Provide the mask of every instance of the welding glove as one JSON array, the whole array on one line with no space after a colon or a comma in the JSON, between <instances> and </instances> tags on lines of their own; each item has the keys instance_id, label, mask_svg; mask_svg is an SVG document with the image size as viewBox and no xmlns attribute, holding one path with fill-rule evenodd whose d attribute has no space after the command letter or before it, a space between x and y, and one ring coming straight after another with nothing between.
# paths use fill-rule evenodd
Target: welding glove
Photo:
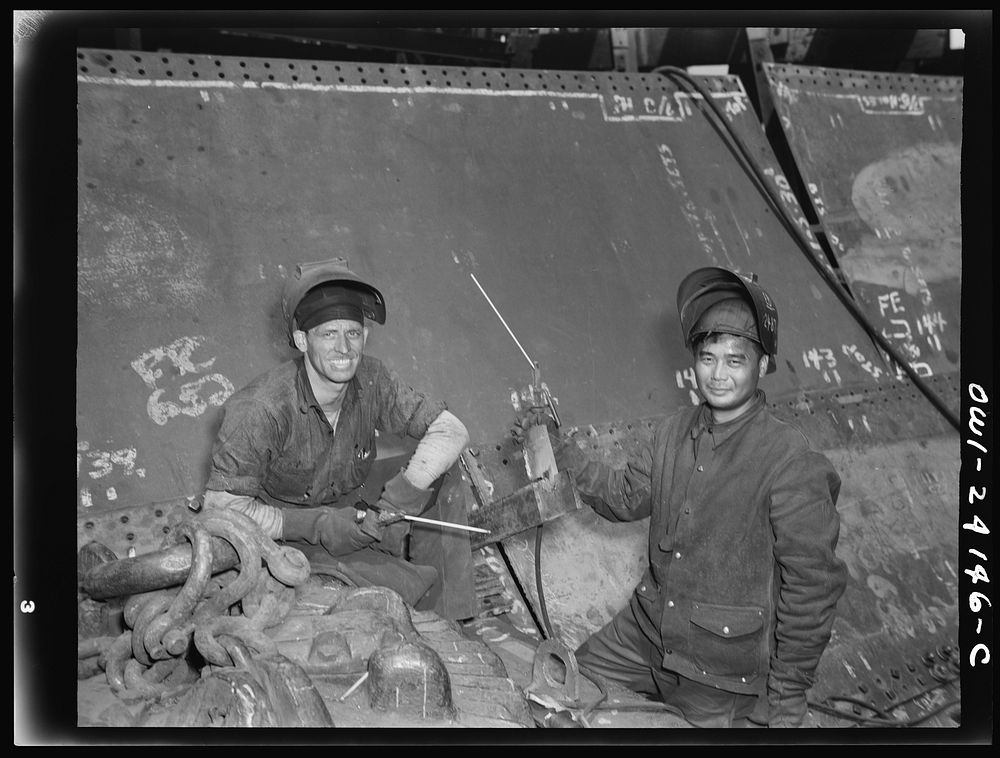
<instances>
[{"instance_id":1,"label":"welding glove","mask_svg":"<svg viewBox=\"0 0 1000 758\"><path fill-rule=\"evenodd\" d=\"M547 409L543 407L532 407L520 415L511 431L513 437L518 444L524 445L530 429L538 425L544 425L548 432L557 468L561 471L570 471L579 472L588 462L586 456L573 439L563 437L555 421Z\"/></svg>"},{"instance_id":2,"label":"welding glove","mask_svg":"<svg viewBox=\"0 0 1000 758\"><path fill-rule=\"evenodd\" d=\"M810 677L792 665L778 661L773 661L767 684L767 694L769 710L768 726L772 728L793 727L801 727L807 712L807 701L806 692L810 683Z\"/></svg>"},{"instance_id":3,"label":"welding glove","mask_svg":"<svg viewBox=\"0 0 1000 758\"><path fill-rule=\"evenodd\" d=\"M373 508L368 507L364 512L364 517L361 516L363 510L358 511L359 528L362 532L376 540L372 547L387 554L406 559L408 552L408 539L410 532L410 522L403 520L405 515L403 511ZM367 508L366 503L359 503L357 507L363 509Z\"/></svg>"},{"instance_id":4,"label":"welding glove","mask_svg":"<svg viewBox=\"0 0 1000 758\"><path fill-rule=\"evenodd\" d=\"M378 540L377 536L372 536L376 529L363 530L362 525L368 517L367 513L352 507L334 507L325 506L317 508L283 508L283 522L282 540L302 541L320 545L333 556L341 556L358 551ZM373 513L372 520L376 518Z\"/></svg>"},{"instance_id":5,"label":"welding glove","mask_svg":"<svg viewBox=\"0 0 1000 758\"><path fill-rule=\"evenodd\" d=\"M382 552L404 559L408 559L408 539L410 535L411 522L401 521L380 527L380 538L378 544L373 547Z\"/></svg>"},{"instance_id":6,"label":"welding glove","mask_svg":"<svg viewBox=\"0 0 1000 758\"><path fill-rule=\"evenodd\" d=\"M546 408L535 406L527 409L519 415L511 429L511 435L518 444L523 445L530 429L535 426L541 425L545 426L554 442L558 436L558 428L553 418Z\"/></svg>"},{"instance_id":7,"label":"welding glove","mask_svg":"<svg viewBox=\"0 0 1000 758\"><path fill-rule=\"evenodd\" d=\"M392 523L388 514L397 513L414 516L420 515L428 506L433 493L433 489L420 489L407 480L402 471L385 484L378 502L375 507L383 524Z\"/></svg>"}]
</instances>

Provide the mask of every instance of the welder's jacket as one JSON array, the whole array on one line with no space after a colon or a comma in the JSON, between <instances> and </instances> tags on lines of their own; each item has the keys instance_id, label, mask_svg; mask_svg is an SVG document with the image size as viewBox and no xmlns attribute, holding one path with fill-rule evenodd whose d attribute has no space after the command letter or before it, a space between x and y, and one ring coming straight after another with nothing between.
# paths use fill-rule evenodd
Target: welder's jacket
<instances>
[{"instance_id":1,"label":"welder's jacket","mask_svg":"<svg viewBox=\"0 0 1000 758\"><path fill-rule=\"evenodd\" d=\"M384 483L403 467L399 457L377 462L377 432L420 440L447 405L404 384L379 359L363 354L356 372L346 388L336 428L332 427L313 393L302 357L286 362L259 376L226 400L224 417L214 446L207 489L249 496L282 510L312 508L319 518L319 506L354 509L358 501L376 505ZM370 583L392 587L420 610L431 609L450 619L471 617L475 606L469 538L465 532L418 526L410 531L410 561L366 548L334 559L320 546L295 540L291 544L304 552L314 566L335 567L335 573L357 584ZM446 475L450 482L440 489L430 515L443 520L465 523L466 504L457 487L461 477Z\"/></svg>"},{"instance_id":2,"label":"welder's jacket","mask_svg":"<svg viewBox=\"0 0 1000 758\"><path fill-rule=\"evenodd\" d=\"M213 452L212 467L206 488L257 497L276 507L333 505L342 502L351 506L358 497L374 503L380 494L360 492L376 457L376 430L419 439L446 406L406 386L377 359L363 354L345 393L335 433L312 391L302 357L288 361L261 375L228 399L222 424Z\"/></svg>"},{"instance_id":3,"label":"welder's jacket","mask_svg":"<svg viewBox=\"0 0 1000 758\"><path fill-rule=\"evenodd\" d=\"M650 517L648 548L649 566L630 599L635 619L662 656L661 666L688 678L732 692L752 694L803 692L812 682L817 665L829 640L836 604L846 584L846 565L835 556L840 521L835 507L841 481L826 456L811 450L802 433L769 413L760 390L749 411L734 421L716 425L706 404L676 413L659 424L651 441L620 470L588 460L572 440L555 445L559 468L571 470L583 498L598 514L610 520L629 521Z\"/></svg>"}]
</instances>

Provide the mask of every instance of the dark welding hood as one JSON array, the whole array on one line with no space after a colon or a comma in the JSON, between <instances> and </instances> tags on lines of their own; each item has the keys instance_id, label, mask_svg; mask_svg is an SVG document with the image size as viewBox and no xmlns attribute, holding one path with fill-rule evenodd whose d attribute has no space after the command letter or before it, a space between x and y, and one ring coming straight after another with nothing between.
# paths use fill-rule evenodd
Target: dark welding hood
<instances>
[{"instance_id":1,"label":"dark welding hood","mask_svg":"<svg viewBox=\"0 0 1000 758\"><path fill-rule=\"evenodd\" d=\"M738 296L748 301L752 306L757 325L758 341L769 358L767 373L772 373L776 370L778 317L775 304L766 291L756 283L756 274L745 277L734 272L720 267L706 267L691 272L679 285L677 297L677 307L685 345L691 348L694 328L703 314L715 304L727 299Z\"/></svg>"},{"instance_id":2,"label":"dark welding hood","mask_svg":"<svg viewBox=\"0 0 1000 758\"><path fill-rule=\"evenodd\" d=\"M308 292L319 285L330 284L340 285L356 292L360 299L361 308L365 318L384 325L386 318L386 311L384 299L380 291L348 269L346 261L342 257L329 260L311 263L301 263L297 265L294 273L286 279L282 296L282 312L287 328L289 341L294 347L293 334L298 327L295 318L296 309Z\"/></svg>"}]
</instances>

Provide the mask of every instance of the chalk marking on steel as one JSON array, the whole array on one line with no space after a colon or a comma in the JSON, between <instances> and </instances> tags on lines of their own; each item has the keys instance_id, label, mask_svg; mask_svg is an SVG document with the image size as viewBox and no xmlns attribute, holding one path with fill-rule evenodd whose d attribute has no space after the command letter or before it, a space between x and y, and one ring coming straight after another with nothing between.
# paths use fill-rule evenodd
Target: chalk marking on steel
<instances>
[{"instance_id":1,"label":"chalk marking on steel","mask_svg":"<svg viewBox=\"0 0 1000 758\"><path fill-rule=\"evenodd\" d=\"M497 90L489 88L451 88L431 86L402 87L383 85L321 85L305 83L290 84L279 82L180 81L160 79L132 79L124 77L101 77L85 75L77 75L78 84L108 84L124 86L166 88L193 88L203 90L207 88L236 90L243 89L269 89L326 92L405 94L421 94L472 95L492 97L542 97L566 100L597 100L605 122L683 122L688 116L681 108L682 116L669 116L645 114L633 115L610 115L607 110L605 94L600 92L555 92L547 90ZM712 93L714 99L739 99L748 97L742 90ZM672 95L680 100L704 99L699 93L676 92Z\"/></svg>"}]
</instances>

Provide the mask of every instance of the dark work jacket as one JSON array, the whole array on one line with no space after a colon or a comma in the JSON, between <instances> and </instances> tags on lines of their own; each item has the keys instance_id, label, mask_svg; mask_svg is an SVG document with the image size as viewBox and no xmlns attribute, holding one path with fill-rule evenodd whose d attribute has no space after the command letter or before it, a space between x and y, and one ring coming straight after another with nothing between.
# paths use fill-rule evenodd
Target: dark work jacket
<instances>
[{"instance_id":1,"label":"dark work jacket","mask_svg":"<svg viewBox=\"0 0 1000 758\"><path fill-rule=\"evenodd\" d=\"M681 411L660 422L650 441L619 470L588 460L572 440L556 444L557 465L572 471L584 501L608 520L629 521L650 517L648 548L649 566L629 601L642 629L662 656L662 668L730 692L764 695L768 686L781 692L806 690L830 637L836 604L846 585L846 565L834 554L840 528L836 506L841 480L826 457L812 450L802 432L776 418L767 410L764 394L759 390L751 409L734 421L716 425L706 404Z\"/></svg>"},{"instance_id":2,"label":"dark work jacket","mask_svg":"<svg viewBox=\"0 0 1000 758\"><path fill-rule=\"evenodd\" d=\"M357 491L367 477L376 457L376 430L421 439L431 422L447 407L443 402L435 401L405 385L377 359L363 354L356 373L347 387L335 432L317 401L308 380L302 356L282 364L260 376L226 400L224 418L213 449L211 472L206 488L257 497L275 507L330 505Z\"/></svg>"}]
</instances>

